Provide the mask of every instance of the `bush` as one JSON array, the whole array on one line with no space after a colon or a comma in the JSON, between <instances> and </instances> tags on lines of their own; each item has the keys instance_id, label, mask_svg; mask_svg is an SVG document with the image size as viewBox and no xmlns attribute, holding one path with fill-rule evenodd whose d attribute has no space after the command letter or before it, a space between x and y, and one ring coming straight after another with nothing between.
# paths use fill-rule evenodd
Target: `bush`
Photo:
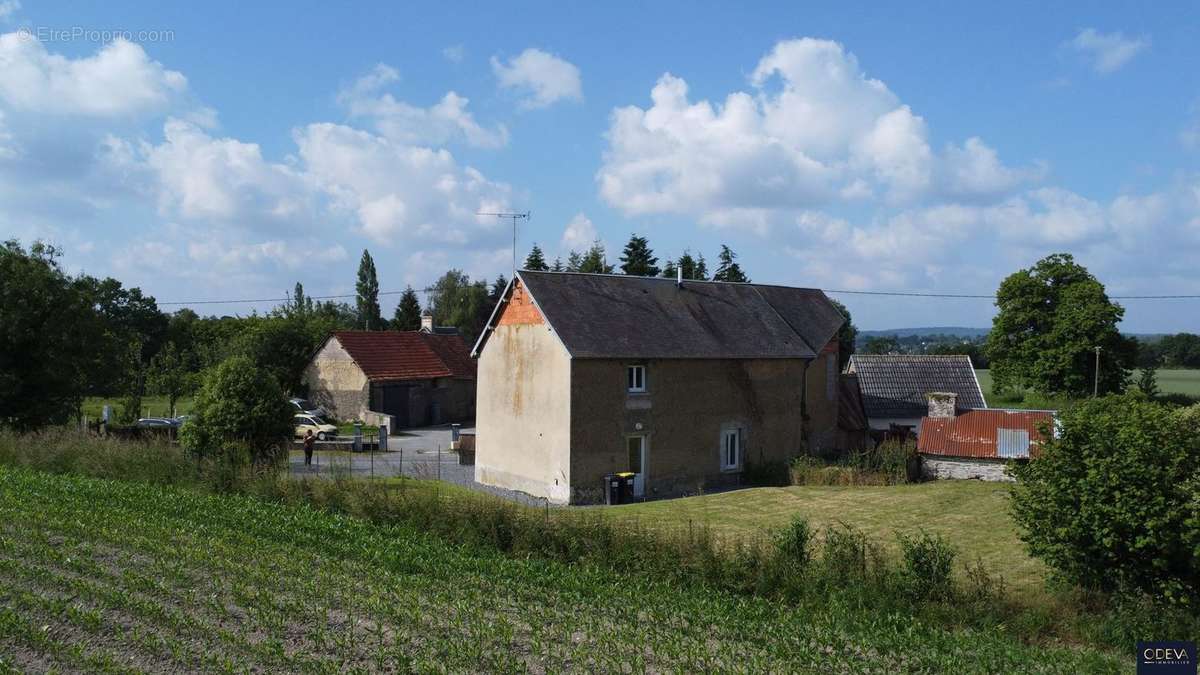
<instances>
[{"instance_id":1,"label":"bush","mask_svg":"<svg viewBox=\"0 0 1200 675\"><path fill-rule=\"evenodd\" d=\"M1113 589L1130 594L1145 593L1173 604L1194 605L1200 597L1200 536L1194 510L1200 463L1200 438L1194 425L1187 422L1188 411L1176 411L1133 394L1091 400L1061 412L1059 434L1044 444L1038 457L1013 469L1018 481L1012 502L1014 515L1031 554L1044 560L1061 578L1088 589Z\"/></svg>"},{"instance_id":2,"label":"bush","mask_svg":"<svg viewBox=\"0 0 1200 675\"><path fill-rule=\"evenodd\" d=\"M951 576L953 565L957 552L955 548L938 535L932 535L927 532L921 532L916 535L897 535L903 559L902 579L908 595L915 599L935 598L946 599L952 595L953 587Z\"/></svg>"},{"instance_id":3,"label":"bush","mask_svg":"<svg viewBox=\"0 0 1200 675\"><path fill-rule=\"evenodd\" d=\"M919 466L914 444L910 442L887 441L874 448L852 453L832 463L827 463L810 455L802 455L794 459L788 469L792 485L892 485L916 482L919 478Z\"/></svg>"},{"instance_id":4,"label":"bush","mask_svg":"<svg viewBox=\"0 0 1200 675\"><path fill-rule=\"evenodd\" d=\"M775 541L777 549L782 558L791 563L801 567L806 567L810 561L813 533L807 520L801 516L794 516L789 525L777 534Z\"/></svg>"},{"instance_id":5,"label":"bush","mask_svg":"<svg viewBox=\"0 0 1200 675\"><path fill-rule=\"evenodd\" d=\"M294 431L292 407L273 377L257 368L251 360L243 356L235 356L227 359L205 374L203 385L194 402L191 417L180 431L180 441L186 449L201 456L224 458L232 468L250 462L266 465L286 456L286 448Z\"/></svg>"}]
</instances>

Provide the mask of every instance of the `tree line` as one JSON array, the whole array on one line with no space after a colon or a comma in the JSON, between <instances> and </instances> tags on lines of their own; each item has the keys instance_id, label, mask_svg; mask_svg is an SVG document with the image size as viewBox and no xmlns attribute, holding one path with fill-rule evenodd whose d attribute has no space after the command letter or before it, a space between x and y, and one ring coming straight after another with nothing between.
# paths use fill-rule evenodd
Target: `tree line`
<instances>
[{"instance_id":1,"label":"tree line","mask_svg":"<svg viewBox=\"0 0 1200 675\"><path fill-rule=\"evenodd\" d=\"M727 245L721 245L717 258L719 264L710 278L707 260L702 252L694 256L690 250L685 250L678 258L666 259L660 268L658 259L646 238L633 233L624 247L619 259L620 266L608 263L606 249L602 241L597 240L584 252L570 250L566 263L557 257L552 264L548 262L542 249L535 242L525 260L523 268L534 271L572 272L604 274L616 274L618 268L622 274L636 276L676 278L681 271L683 279L704 281L747 282L751 281L736 260L738 255Z\"/></svg>"}]
</instances>

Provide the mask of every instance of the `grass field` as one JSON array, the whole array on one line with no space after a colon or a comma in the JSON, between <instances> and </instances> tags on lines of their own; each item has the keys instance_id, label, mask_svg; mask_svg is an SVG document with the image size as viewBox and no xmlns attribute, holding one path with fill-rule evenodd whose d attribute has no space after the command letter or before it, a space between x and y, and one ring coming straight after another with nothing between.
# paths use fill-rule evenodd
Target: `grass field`
<instances>
[{"instance_id":1,"label":"grass field","mask_svg":"<svg viewBox=\"0 0 1200 675\"><path fill-rule=\"evenodd\" d=\"M91 419L97 419L101 417L104 405L110 405L113 416L118 416L122 410L123 402L122 398L86 397L82 406L82 412ZM142 400L142 414L138 417L158 417L171 416L167 396L144 396ZM177 401L176 406L179 415L188 413L191 409L192 397L183 397Z\"/></svg>"},{"instance_id":2,"label":"grass field","mask_svg":"<svg viewBox=\"0 0 1200 675\"><path fill-rule=\"evenodd\" d=\"M451 544L398 526L386 527L302 507L273 505L246 497L216 496L145 485L39 473L0 467L0 671L284 671L317 673L387 671L765 671L1115 672L1132 664L1094 649L1030 646L997 630L973 632L945 630L901 615L865 614L834 606L805 613L776 602L667 583L593 567L505 557L485 549Z\"/></svg>"},{"instance_id":3,"label":"grass field","mask_svg":"<svg viewBox=\"0 0 1200 675\"><path fill-rule=\"evenodd\" d=\"M942 535L958 549L963 562L979 559L991 573L1002 576L1010 588L1025 599L1033 599L1043 594L1046 570L1043 565L1026 554L1008 509L1008 488L1002 484L973 481L940 481L910 485L871 487L798 486L779 488L754 488L714 494L605 508L606 514L686 527L690 523L744 536L782 527L795 515L803 515L816 528L844 523L857 528L883 544L894 545L897 532L912 533L922 529Z\"/></svg>"},{"instance_id":4,"label":"grass field","mask_svg":"<svg viewBox=\"0 0 1200 675\"><path fill-rule=\"evenodd\" d=\"M1157 380L1159 388L1165 394L1180 394L1200 398L1200 370L1184 369L1160 369L1157 373ZM976 373L981 387L989 405L997 407L1020 407L1020 402L1006 398L1001 400L992 393L992 379L989 369L979 369ZM1140 372L1134 371L1133 378L1137 378Z\"/></svg>"}]
</instances>

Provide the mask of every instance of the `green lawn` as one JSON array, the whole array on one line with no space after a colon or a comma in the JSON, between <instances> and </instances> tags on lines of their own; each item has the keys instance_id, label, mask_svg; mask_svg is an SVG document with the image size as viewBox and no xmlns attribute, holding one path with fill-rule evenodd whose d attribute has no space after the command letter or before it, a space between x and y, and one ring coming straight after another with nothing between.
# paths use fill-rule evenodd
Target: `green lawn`
<instances>
[{"instance_id":1,"label":"green lawn","mask_svg":"<svg viewBox=\"0 0 1200 675\"><path fill-rule=\"evenodd\" d=\"M114 417L119 416L123 406L123 400L119 397L114 398L96 397L86 397L82 407L83 413L91 419L97 419L101 417L104 404L110 406ZM167 396L144 396L142 400L142 410L139 417L162 417L171 416ZM191 410L192 402L192 397L183 397L177 401L176 406L178 414L186 414Z\"/></svg>"},{"instance_id":2,"label":"green lawn","mask_svg":"<svg viewBox=\"0 0 1200 675\"><path fill-rule=\"evenodd\" d=\"M880 543L894 547L896 532L913 532L922 528L942 535L959 549L964 562L979 558L990 572L1003 576L1012 590L1030 600L1043 594L1046 568L1025 553L1008 510L1008 488L1003 484L974 481L937 481L919 484L881 487L797 486L782 488L753 488L686 498L604 508L606 513L674 526L707 525L719 532L750 536L782 526L799 514L818 527L843 523L859 528Z\"/></svg>"},{"instance_id":3,"label":"green lawn","mask_svg":"<svg viewBox=\"0 0 1200 675\"><path fill-rule=\"evenodd\" d=\"M652 672L868 672L1116 672L1131 665L1127 659L1089 648L1029 645L1002 628L983 631L949 630L898 614L868 614L839 605L800 610L787 604L586 566L504 556L486 547L455 544L400 526L382 526L305 507L273 504L251 498L0 468L0 672Z\"/></svg>"},{"instance_id":4,"label":"green lawn","mask_svg":"<svg viewBox=\"0 0 1200 675\"><path fill-rule=\"evenodd\" d=\"M1190 369L1160 369L1157 373L1157 380L1159 388L1164 394L1182 394L1194 397L1200 398L1200 370ZM976 373L981 387L989 405L996 407L1024 407L1022 401L1012 398L999 398L992 393L992 379L989 369L979 369ZM1140 373L1136 370L1132 376L1136 379Z\"/></svg>"}]
</instances>

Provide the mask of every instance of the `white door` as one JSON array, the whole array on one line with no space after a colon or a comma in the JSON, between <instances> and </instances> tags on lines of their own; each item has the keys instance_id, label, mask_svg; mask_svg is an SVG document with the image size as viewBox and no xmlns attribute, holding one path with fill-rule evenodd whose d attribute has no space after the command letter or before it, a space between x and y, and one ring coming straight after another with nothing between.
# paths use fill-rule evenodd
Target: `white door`
<instances>
[{"instance_id":1,"label":"white door","mask_svg":"<svg viewBox=\"0 0 1200 675\"><path fill-rule=\"evenodd\" d=\"M646 436L639 435L627 437L628 471L634 473L633 486L633 495L639 497L644 496L645 489L646 463Z\"/></svg>"}]
</instances>

